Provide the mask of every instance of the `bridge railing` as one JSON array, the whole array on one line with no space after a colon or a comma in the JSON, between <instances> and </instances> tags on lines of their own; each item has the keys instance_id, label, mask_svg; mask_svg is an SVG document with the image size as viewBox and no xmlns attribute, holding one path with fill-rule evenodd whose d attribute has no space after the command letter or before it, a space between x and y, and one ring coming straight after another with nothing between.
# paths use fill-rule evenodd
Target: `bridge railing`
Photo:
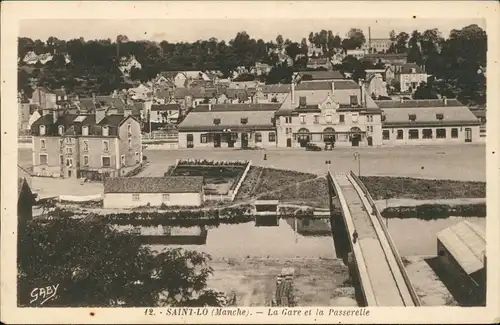
<instances>
[{"instance_id":1,"label":"bridge railing","mask_svg":"<svg viewBox=\"0 0 500 325\"><path fill-rule=\"evenodd\" d=\"M404 265L394 242L388 230L383 221L383 218L375 204L374 200L366 187L359 178L354 172L350 171L350 176L354 179L365 195L370 205L374 207L375 215L378 220L383 231L388 241L389 245L397 263L403 277L404 281L408 288L413 301L416 306L421 306L421 302L412 283L411 282L406 272Z\"/></svg>"},{"instance_id":2,"label":"bridge railing","mask_svg":"<svg viewBox=\"0 0 500 325\"><path fill-rule=\"evenodd\" d=\"M362 256L361 249L359 245L353 245L352 233L351 231L355 229L354 224L351 217L346 217L344 213L350 214L348 206L345 198L336 179L328 172L327 176L328 180L331 184L337 195L338 200L341 205L341 210L344 217L345 224L347 229L347 233L352 254L353 252L355 256ZM365 286L362 279L369 279L369 277L365 263L363 259L355 260L360 278L359 284L364 302L367 306L376 306L376 301L372 286Z\"/></svg>"}]
</instances>

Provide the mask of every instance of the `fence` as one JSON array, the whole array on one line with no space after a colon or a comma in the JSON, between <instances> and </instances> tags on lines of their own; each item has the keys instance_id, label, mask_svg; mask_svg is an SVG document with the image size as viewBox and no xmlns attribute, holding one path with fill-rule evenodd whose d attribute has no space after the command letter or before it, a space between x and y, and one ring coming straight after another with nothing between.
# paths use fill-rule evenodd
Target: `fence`
<instances>
[{"instance_id":1,"label":"fence","mask_svg":"<svg viewBox=\"0 0 500 325\"><path fill-rule=\"evenodd\" d=\"M234 201L235 197L237 194L243 182L244 181L251 166L251 161L249 161L246 167L235 188L233 189L231 195L230 193L231 199L231 201Z\"/></svg>"},{"instance_id":2,"label":"fence","mask_svg":"<svg viewBox=\"0 0 500 325\"><path fill-rule=\"evenodd\" d=\"M408 288L410 294L415 306L421 306L420 300L407 274L403 263L391 236L388 230L383 221L383 219L379 211L376 206L374 201L368 190L358 177L353 173L355 172L350 171L350 175L355 181L361 189L365 195L369 203L373 208L376 217L379 222L382 229L388 241L389 245L397 263L403 277L404 281Z\"/></svg>"}]
</instances>

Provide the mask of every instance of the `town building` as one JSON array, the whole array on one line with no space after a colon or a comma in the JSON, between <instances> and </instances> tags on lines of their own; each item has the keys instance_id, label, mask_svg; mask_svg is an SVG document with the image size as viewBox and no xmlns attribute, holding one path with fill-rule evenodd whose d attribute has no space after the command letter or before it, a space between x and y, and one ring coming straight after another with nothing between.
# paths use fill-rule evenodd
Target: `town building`
<instances>
[{"instance_id":1,"label":"town building","mask_svg":"<svg viewBox=\"0 0 500 325\"><path fill-rule=\"evenodd\" d=\"M285 99L291 90L291 84L268 84L270 85L257 86L256 91L254 98L255 103L282 103Z\"/></svg>"},{"instance_id":2,"label":"town building","mask_svg":"<svg viewBox=\"0 0 500 325\"><path fill-rule=\"evenodd\" d=\"M387 90L387 86L386 82L385 82L382 74L384 70L382 70L382 73L378 72L368 72L367 70L366 86L369 97L370 96L373 98L379 98L380 96L387 97L388 95Z\"/></svg>"},{"instance_id":3,"label":"town building","mask_svg":"<svg viewBox=\"0 0 500 325\"><path fill-rule=\"evenodd\" d=\"M296 85L292 82L292 89L276 114L276 124L278 143L278 147L303 147L310 143L324 146L329 143L335 146L376 146L381 144L381 113L374 101L367 95L364 87L351 80L332 80L317 82L301 82Z\"/></svg>"},{"instance_id":4,"label":"town building","mask_svg":"<svg viewBox=\"0 0 500 325\"><path fill-rule=\"evenodd\" d=\"M204 148L234 147L239 148L262 147L276 147L276 130L274 120L274 114L281 104L225 104L207 105L203 104L198 106L191 111L179 125L179 148Z\"/></svg>"},{"instance_id":5,"label":"town building","mask_svg":"<svg viewBox=\"0 0 500 325\"><path fill-rule=\"evenodd\" d=\"M427 82L428 76L427 74L421 67L414 63L408 63L403 65L397 76L400 83L400 89L402 93L414 93L418 86L423 82Z\"/></svg>"},{"instance_id":6,"label":"town building","mask_svg":"<svg viewBox=\"0 0 500 325\"><path fill-rule=\"evenodd\" d=\"M327 70L331 70L332 69L332 65L331 61L327 58L309 58L307 62L307 68L310 69L315 69L322 68Z\"/></svg>"},{"instance_id":7,"label":"town building","mask_svg":"<svg viewBox=\"0 0 500 325\"><path fill-rule=\"evenodd\" d=\"M384 53L388 51L391 46L394 42L391 39L387 38L370 38L362 45L362 49L363 49L368 53Z\"/></svg>"},{"instance_id":8,"label":"town building","mask_svg":"<svg viewBox=\"0 0 500 325\"><path fill-rule=\"evenodd\" d=\"M48 109L57 108L57 95L52 91L45 87L37 87L33 92L30 100L30 104L38 105L41 109Z\"/></svg>"},{"instance_id":9,"label":"town building","mask_svg":"<svg viewBox=\"0 0 500 325\"><path fill-rule=\"evenodd\" d=\"M366 55L367 53L368 52L363 49L350 49L346 51L346 57L349 56L351 56L359 60L362 60Z\"/></svg>"},{"instance_id":10,"label":"town building","mask_svg":"<svg viewBox=\"0 0 500 325\"><path fill-rule=\"evenodd\" d=\"M29 121L31 114L30 109L32 105L26 100L21 100L23 101L18 101L18 131L21 133L27 130L29 130Z\"/></svg>"},{"instance_id":11,"label":"town building","mask_svg":"<svg viewBox=\"0 0 500 325\"><path fill-rule=\"evenodd\" d=\"M101 179L105 176L115 177L123 175L135 168L142 163L141 125L131 114L131 109L126 109L123 114L110 114L108 107L98 107L93 114L75 114L59 109L45 109L42 116L32 124L31 128L33 148L33 174L39 175L68 178L76 178Z\"/></svg>"},{"instance_id":12,"label":"town building","mask_svg":"<svg viewBox=\"0 0 500 325\"><path fill-rule=\"evenodd\" d=\"M407 54L405 53L369 53L371 54L366 54L364 57L365 60L370 62L373 64L381 63L395 66L399 66L403 65L407 63Z\"/></svg>"},{"instance_id":13,"label":"town building","mask_svg":"<svg viewBox=\"0 0 500 325\"><path fill-rule=\"evenodd\" d=\"M480 138L484 140L486 137L487 132L486 128L487 118L486 107L484 106L479 106L475 107L470 107L471 112L476 116L481 123L480 128Z\"/></svg>"},{"instance_id":14,"label":"town building","mask_svg":"<svg viewBox=\"0 0 500 325\"><path fill-rule=\"evenodd\" d=\"M163 205L168 206L201 206L204 200L203 187L203 176L169 176L165 177L128 177L104 178L103 208L131 208L143 206L153 206L158 207Z\"/></svg>"},{"instance_id":15,"label":"town building","mask_svg":"<svg viewBox=\"0 0 500 325\"><path fill-rule=\"evenodd\" d=\"M122 73L123 74L127 76L129 75L132 69L142 69L142 66L140 62L136 59L134 55L133 55L129 57L122 57L120 60L119 69Z\"/></svg>"},{"instance_id":16,"label":"town building","mask_svg":"<svg viewBox=\"0 0 500 325\"><path fill-rule=\"evenodd\" d=\"M154 104L151 106L150 119L151 123L160 124L176 124L179 118L180 111L181 109L180 104L174 103L172 104Z\"/></svg>"},{"instance_id":17,"label":"town building","mask_svg":"<svg viewBox=\"0 0 500 325\"><path fill-rule=\"evenodd\" d=\"M207 74L201 71L178 71L173 78L173 81L176 87L181 88L187 87L191 81L198 80L203 80L210 81L211 79Z\"/></svg>"},{"instance_id":18,"label":"town building","mask_svg":"<svg viewBox=\"0 0 500 325\"><path fill-rule=\"evenodd\" d=\"M272 67L268 64L259 62L256 62L254 67L251 72L257 76L266 75L270 72Z\"/></svg>"},{"instance_id":19,"label":"town building","mask_svg":"<svg viewBox=\"0 0 500 325\"><path fill-rule=\"evenodd\" d=\"M388 100L374 101L382 111L382 143L385 145L399 145L438 144L461 143L474 143L480 141L480 127L481 123L473 113L465 106L456 99L448 99L447 98L434 100L406 100L394 101Z\"/></svg>"},{"instance_id":20,"label":"town building","mask_svg":"<svg viewBox=\"0 0 500 325\"><path fill-rule=\"evenodd\" d=\"M486 289L487 285L486 268L486 236L484 227L474 223L466 221L463 221L453 226L445 229L437 233L437 254L441 269L445 271L454 287L466 301L461 302L469 306L485 306L486 302Z\"/></svg>"}]
</instances>

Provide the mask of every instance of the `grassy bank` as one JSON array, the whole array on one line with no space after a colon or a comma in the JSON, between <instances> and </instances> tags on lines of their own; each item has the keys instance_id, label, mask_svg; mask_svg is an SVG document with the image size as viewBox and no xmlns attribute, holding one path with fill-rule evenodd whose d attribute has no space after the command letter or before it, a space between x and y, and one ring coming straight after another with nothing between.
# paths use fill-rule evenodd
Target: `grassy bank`
<instances>
[{"instance_id":1,"label":"grassy bank","mask_svg":"<svg viewBox=\"0 0 500 325\"><path fill-rule=\"evenodd\" d=\"M486 204L455 205L449 205L435 204L431 205L408 206L394 207L389 207L383 210L381 213L384 218L400 218L398 219L414 218L424 220L430 220L443 219L454 216L473 217L486 217Z\"/></svg>"},{"instance_id":2,"label":"grassy bank","mask_svg":"<svg viewBox=\"0 0 500 325\"><path fill-rule=\"evenodd\" d=\"M405 177L389 177L367 176L359 177L367 188L374 200L381 200L387 198L404 198L421 200L432 199L472 198L482 198L486 197L486 182L471 182L447 180L443 180L421 179Z\"/></svg>"}]
</instances>

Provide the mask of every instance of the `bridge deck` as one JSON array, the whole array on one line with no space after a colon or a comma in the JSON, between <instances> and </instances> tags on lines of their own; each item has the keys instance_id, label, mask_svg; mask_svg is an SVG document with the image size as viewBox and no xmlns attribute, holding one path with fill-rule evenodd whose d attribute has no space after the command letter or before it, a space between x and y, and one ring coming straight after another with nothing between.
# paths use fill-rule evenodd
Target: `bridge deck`
<instances>
[{"instance_id":1,"label":"bridge deck","mask_svg":"<svg viewBox=\"0 0 500 325\"><path fill-rule=\"evenodd\" d=\"M377 306L407 306L411 300L407 287L400 284L404 283L400 270L394 267L392 252L387 249L386 243L387 239L379 230L374 222L374 217L370 215L371 209L365 201L360 196L356 186L352 184L347 175L343 174L336 174L335 178L342 192L349 210L351 218L358 235L357 241L354 245L359 245L362 256L356 256L356 260L362 258L366 267L366 271L368 275L369 281L363 281L363 286L370 285L376 301Z\"/></svg>"}]
</instances>

